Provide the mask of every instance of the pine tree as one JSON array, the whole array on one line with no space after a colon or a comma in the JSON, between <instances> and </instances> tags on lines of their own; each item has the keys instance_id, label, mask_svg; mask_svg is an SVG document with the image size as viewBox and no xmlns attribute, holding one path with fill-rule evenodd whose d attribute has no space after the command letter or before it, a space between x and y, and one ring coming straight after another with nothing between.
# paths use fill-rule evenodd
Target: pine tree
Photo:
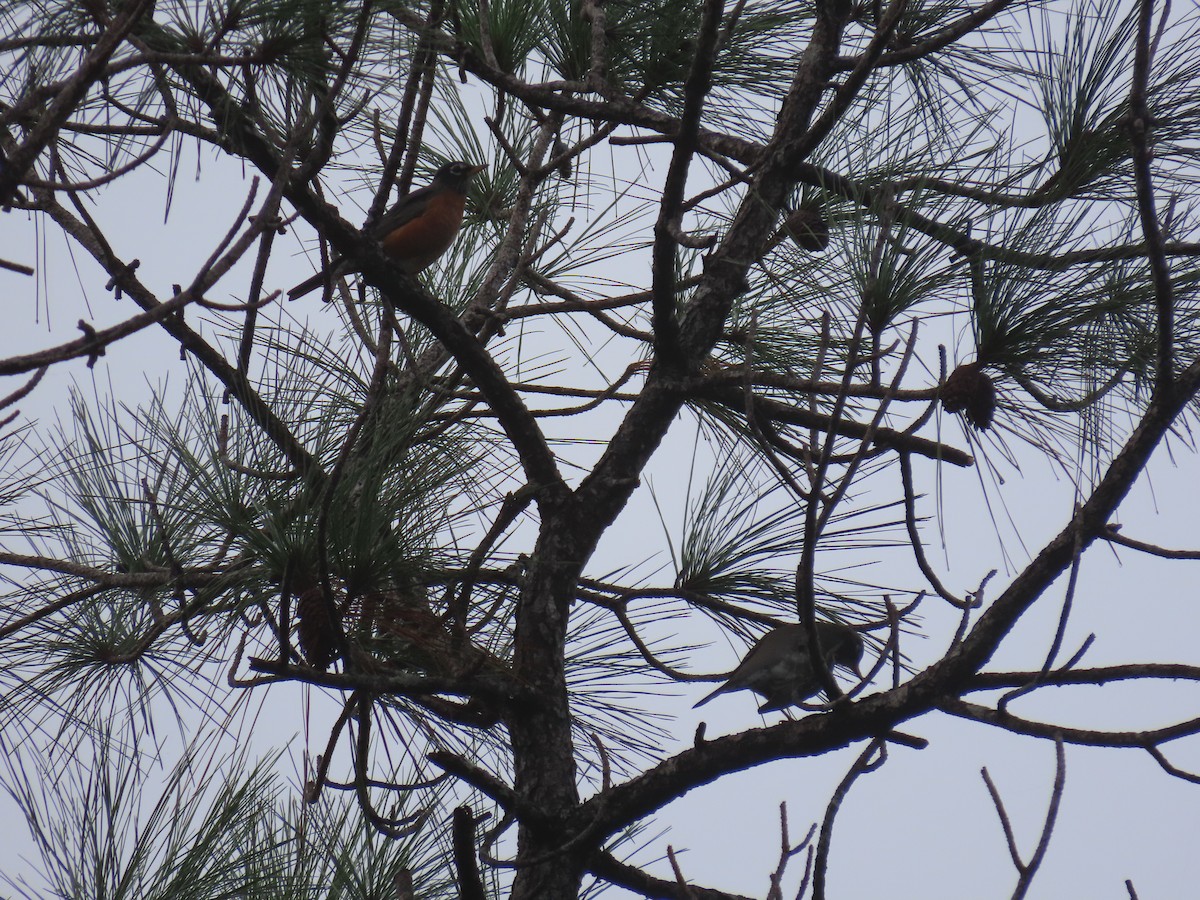
<instances>
[{"instance_id":1,"label":"pine tree","mask_svg":"<svg viewBox=\"0 0 1200 900\"><path fill-rule=\"evenodd\" d=\"M1117 515L1157 454L1195 472L1191 439L1200 375L1194 186L1200 115L1200 15L1150 1L520 0L337 3L326 0L0 0L0 285L50 316L49 346L0 358L0 500L2 781L26 818L40 861L5 877L23 897L575 898L621 888L637 897L732 898L761 887L825 898L836 814L858 779L898 754L955 752L926 739L937 711L1054 746L1055 778L1035 854L1023 859L999 789L983 774L1008 840L1022 897L1046 856L1073 744L1148 752L1179 785L1200 778L1169 760L1162 745L1200 730L1186 703L1150 731L1116 713L1104 727L1080 727L1068 686L1200 680L1200 659L1145 658L1119 627L1088 617L1125 663L1089 666L1068 639L1079 580L1113 547L1160 579L1200 551L1157 546L1153 523ZM788 760L793 773L844 750L850 767L799 844L784 837L775 872L747 872L731 857L721 886L701 887L660 826L672 801L749 769ZM689 710L769 628L799 622L805 633L781 677L802 679L808 701L713 737ZM417 276L389 256L373 229L385 210L452 160L485 167L470 183L464 224L449 252ZM339 257L352 261L308 297L289 303L286 290ZM1058 610L1032 647L1015 629L1039 599ZM1071 503L1039 506L1034 464L1062 480ZM704 710L753 714L749 694L729 693ZM824 632L856 652L808 652ZM1013 704L1031 693L1043 699L1035 717Z\"/></svg>"}]
</instances>

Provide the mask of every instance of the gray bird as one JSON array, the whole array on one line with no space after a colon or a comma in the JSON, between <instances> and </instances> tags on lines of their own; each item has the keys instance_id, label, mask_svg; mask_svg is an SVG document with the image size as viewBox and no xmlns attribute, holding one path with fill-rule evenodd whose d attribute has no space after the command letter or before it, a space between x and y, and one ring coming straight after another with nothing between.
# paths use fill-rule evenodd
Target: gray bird
<instances>
[{"instance_id":1,"label":"gray bird","mask_svg":"<svg viewBox=\"0 0 1200 900\"><path fill-rule=\"evenodd\" d=\"M758 708L760 713L777 710L803 702L821 691L822 687L814 673L809 655L807 627L803 624L787 624L769 631L752 647L726 682L696 703L693 707L699 707L721 693L749 689L761 695L767 701ZM863 653L863 640L854 629L839 623L818 622L815 629L828 667L840 666L859 674L858 666Z\"/></svg>"}]
</instances>

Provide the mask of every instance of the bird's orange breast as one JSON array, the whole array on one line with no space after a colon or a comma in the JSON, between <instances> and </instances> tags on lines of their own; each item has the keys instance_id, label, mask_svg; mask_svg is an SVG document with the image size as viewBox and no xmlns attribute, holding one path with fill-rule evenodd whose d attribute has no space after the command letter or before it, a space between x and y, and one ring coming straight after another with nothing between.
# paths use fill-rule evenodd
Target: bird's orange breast
<instances>
[{"instance_id":1,"label":"bird's orange breast","mask_svg":"<svg viewBox=\"0 0 1200 900\"><path fill-rule=\"evenodd\" d=\"M461 225L466 199L463 194L453 191L445 191L430 198L421 212L409 221L389 232L381 241L385 251L399 262L411 273L418 273L436 261L451 245Z\"/></svg>"}]
</instances>

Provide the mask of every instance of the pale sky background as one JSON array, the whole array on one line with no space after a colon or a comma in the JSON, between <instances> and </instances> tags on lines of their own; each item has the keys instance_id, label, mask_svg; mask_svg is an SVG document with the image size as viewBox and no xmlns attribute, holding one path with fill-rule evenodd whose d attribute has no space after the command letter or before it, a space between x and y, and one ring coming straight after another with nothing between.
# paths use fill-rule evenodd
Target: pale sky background
<instances>
[{"instance_id":1,"label":"pale sky background","mask_svg":"<svg viewBox=\"0 0 1200 900\"><path fill-rule=\"evenodd\" d=\"M1053 776L1053 744L933 714L903 727L931 741L926 751L893 746L884 768L860 779L838 815L830 871L830 897L938 900L1008 897L1017 879L979 770L986 765L1002 794L1026 859L1037 842ZM1199 881L1200 787L1167 776L1145 752L1067 747L1066 790L1050 850L1029 896L1035 898L1125 898L1124 879L1132 879L1142 900L1190 897ZM666 809L656 821L672 828L634 860L644 862L675 846L686 875L698 884L763 897L778 854L778 804L787 801L793 840L822 816L831 791L862 747L757 768L695 791ZM1062 659L1074 652L1090 632L1097 638L1083 665L1162 661L1199 664L1200 603L1195 591L1197 562L1165 562L1097 544L1085 557ZM194 180L195 146L186 147L169 221L162 223L165 180L149 173L121 180L104 192L99 214L120 256L141 258L140 278L165 297L172 282L187 282L236 215L250 184L240 166L202 150L199 180ZM75 338L79 317L99 327L131 316L135 306L101 290L104 279L83 251L65 248L57 231L18 211L0 216L0 256L38 266L36 280L0 270L0 291L9 312L0 342L0 357L28 352ZM68 413L64 402L69 384L137 406L156 394L176 397L188 374L175 346L157 329L118 342L90 373L81 359L54 367L35 393L19 405L25 418L47 424ZM982 501L977 472L946 466L940 475L945 550L932 521L922 531L931 561L953 592L972 590L990 568L1000 569L987 592L993 598L1029 558L1006 522L1000 533L1016 567L1006 566ZM1160 683L1135 688L1123 685L1046 690L1015 705L1017 713L1072 725L1129 729L1152 727L1196 715L1200 688ZM1118 516L1130 536L1172 547L1200 548L1195 512L1200 498L1200 465L1181 440L1172 439ZM1030 553L1064 524L1075 498L1071 483L1010 436L1007 443L1020 454L1021 472L1002 462L1003 498ZM655 584L670 584L673 574L656 507L643 489L605 538L587 574L598 575L654 556ZM695 684L665 691L659 706L675 715L679 747L687 746L701 717L714 736L759 725L755 700L745 692L722 697L698 711L689 706L709 688ZM695 436L692 420L683 416L648 468L647 478L677 542ZM1041 664L1054 630L1066 585L1063 578L1034 606L992 662L992 669L1029 669ZM940 657L958 622L958 613L936 598L924 601L921 637L905 636L904 650L920 665ZM23 822L8 797L0 797L0 871L13 875L37 869ZM306 713L298 691L274 691L269 704L267 736L297 735L291 757L302 752ZM313 271L291 231L278 245L267 288L287 288ZM716 639L693 670L717 673L734 665L739 651ZM1200 772L1200 740L1192 738L1164 747L1174 764ZM312 753L321 752L334 714L332 704L312 704ZM285 307L286 314L323 326L333 314L312 297ZM892 550L876 563L881 582L913 568L903 552ZM247 288L244 264L212 293L213 300L233 299ZM966 448L958 418L942 416L942 436L950 444ZM616 260L623 276L648 285L649 270L630 276L640 261ZM932 466L921 463L916 474L919 491L933 492ZM593 415L601 437L610 433L615 413ZM905 386L925 386L931 380L914 367ZM793 894L803 865L799 858L788 869ZM927 342L954 340L962 321ZM24 380L0 382L0 394L7 394ZM343 199L342 210L354 222L362 217ZM927 516L936 512L932 495L919 508ZM559 427L578 434L579 422L566 419ZM297 766L290 756L282 765L291 778ZM670 869L661 861L651 868L666 878ZM665 167L644 178L659 185ZM191 323L209 315L192 309ZM711 449L700 447L701 468Z\"/></svg>"}]
</instances>

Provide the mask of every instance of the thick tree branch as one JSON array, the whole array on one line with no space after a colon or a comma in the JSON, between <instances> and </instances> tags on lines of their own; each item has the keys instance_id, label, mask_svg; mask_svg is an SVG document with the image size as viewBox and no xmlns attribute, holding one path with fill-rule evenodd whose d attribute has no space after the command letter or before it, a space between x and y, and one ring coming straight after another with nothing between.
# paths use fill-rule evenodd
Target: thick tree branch
<instances>
[{"instance_id":1,"label":"thick tree branch","mask_svg":"<svg viewBox=\"0 0 1200 900\"><path fill-rule=\"evenodd\" d=\"M1029 720L990 707L955 699L946 699L938 708L952 715L1001 728L1012 733L1052 740L1060 738L1067 743L1085 746L1144 749L1184 737L1200 734L1200 718L1189 719L1159 728L1136 731L1105 731L1093 729L1071 728Z\"/></svg>"},{"instance_id":2,"label":"thick tree branch","mask_svg":"<svg viewBox=\"0 0 1200 900\"><path fill-rule=\"evenodd\" d=\"M678 325L675 309L676 279L676 243L674 231L680 228L681 210L690 166L695 153L704 100L712 87L712 71L715 64L717 38L725 0L705 0L691 69L684 87L684 105L670 163L661 194L652 250L653 316L656 352L663 364L677 369L683 362L678 344Z\"/></svg>"},{"instance_id":3,"label":"thick tree branch","mask_svg":"<svg viewBox=\"0 0 1200 900\"><path fill-rule=\"evenodd\" d=\"M618 860L608 852L598 850L591 858L588 865L589 871L602 880L655 900L724 900L752 900L748 897L691 884L685 889L680 887L677 881L658 878L647 873L642 870Z\"/></svg>"},{"instance_id":4,"label":"thick tree branch","mask_svg":"<svg viewBox=\"0 0 1200 900\"><path fill-rule=\"evenodd\" d=\"M755 415L769 421L815 429L820 432L861 440L869 434L869 425L847 419L835 420L830 416L768 398L754 396ZM879 427L875 429L873 443L877 446L886 447L923 456L960 467L969 467L975 463L972 456L954 447L892 429ZM715 401L734 410L744 407L744 397L738 388L718 386L701 386L689 392L696 398Z\"/></svg>"},{"instance_id":5,"label":"thick tree branch","mask_svg":"<svg viewBox=\"0 0 1200 900\"><path fill-rule=\"evenodd\" d=\"M993 0L956 19L934 32L922 38L915 39L907 46L891 49L879 57L876 66L885 67L903 64L924 58L979 30L982 26L1012 4L1013 0ZM860 56L850 57L839 57L835 62L835 68L840 71L849 71L858 65Z\"/></svg>"}]
</instances>

